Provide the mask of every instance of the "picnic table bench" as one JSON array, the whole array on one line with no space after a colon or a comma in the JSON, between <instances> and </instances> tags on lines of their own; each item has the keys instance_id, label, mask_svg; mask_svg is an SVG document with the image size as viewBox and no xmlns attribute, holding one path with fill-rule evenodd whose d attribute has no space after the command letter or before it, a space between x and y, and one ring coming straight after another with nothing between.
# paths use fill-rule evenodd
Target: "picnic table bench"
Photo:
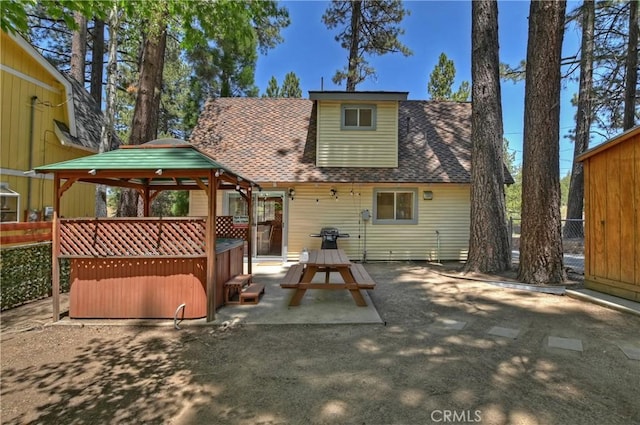
<instances>
[{"instance_id":1,"label":"picnic table bench","mask_svg":"<svg viewBox=\"0 0 640 425\"><path fill-rule=\"evenodd\" d=\"M291 306L298 306L307 290L312 289L335 290L348 290L358 306L367 306L366 302L360 290L369 290L374 289L376 284L362 264L351 263L344 251L337 249L329 250L314 250L309 253L309 260L305 263L291 265L280 284L282 288L292 289L296 290L289 304ZM343 282L329 282L330 271L338 272L342 278ZM317 272L325 272L327 276L324 283L312 281Z\"/></svg>"},{"instance_id":2,"label":"picnic table bench","mask_svg":"<svg viewBox=\"0 0 640 425\"><path fill-rule=\"evenodd\" d=\"M297 288L303 275L304 271L304 264L293 264L288 270L280 285L283 288Z\"/></svg>"},{"instance_id":3,"label":"picnic table bench","mask_svg":"<svg viewBox=\"0 0 640 425\"><path fill-rule=\"evenodd\" d=\"M363 265L359 263L355 263L350 266L350 271L353 276L358 288L370 290L375 288L376 284L372 277L368 273Z\"/></svg>"}]
</instances>

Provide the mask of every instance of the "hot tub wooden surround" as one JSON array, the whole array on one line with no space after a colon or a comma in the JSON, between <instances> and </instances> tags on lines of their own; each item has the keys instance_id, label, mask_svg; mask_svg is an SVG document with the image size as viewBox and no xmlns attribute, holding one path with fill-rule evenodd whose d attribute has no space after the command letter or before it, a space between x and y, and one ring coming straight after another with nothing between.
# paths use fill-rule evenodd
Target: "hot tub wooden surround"
<instances>
[{"instance_id":1,"label":"hot tub wooden surround","mask_svg":"<svg viewBox=\"0 0 640 425\"><path fill-rule=\"evenodd\" d=\"M206 246L206 220L201 218L173 218L169 219L149 218L121 219L60 219L60 258L69 258L71 262L71 282L69 314L71 318L173 318L179 305L185 304L184 311L180 316L186 319L207 317L206 270L207 265ZM217 308L224 304L224 283L233 277L243 273L244 240L239 239L216 239L215 302Z\"/></svg>"}]
</instances>

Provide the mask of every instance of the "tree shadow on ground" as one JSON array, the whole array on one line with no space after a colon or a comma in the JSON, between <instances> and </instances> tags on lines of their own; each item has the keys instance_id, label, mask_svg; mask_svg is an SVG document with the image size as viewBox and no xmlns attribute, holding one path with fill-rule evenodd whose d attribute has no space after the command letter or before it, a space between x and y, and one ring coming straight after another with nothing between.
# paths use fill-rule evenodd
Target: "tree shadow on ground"
<instances>
[{"instance_id":1,"label":"tree shadow on ground","mask_svg":"<svg viewBox=\"0 0 640 425\"><path fill-rule=\"evenodd\" d=\"M504 289L485 284L435 275L421 263L365 264L368 271L379 284L369 293L386 325L271 325L241 326L224 331L207 326L180 331L152 328L124 328L120 331L85 328L47 328L41 334L25 333L20 343L39 338L59 338L50 342L50 361L24 361L25 367L2 364L3 424L40 423L88 424L97 423L251 424L420 423L444 423L444 415L457 415L457 422L478 422L492 424L553 424L557 423L620 424L640 422L636 388L640 373L640 364L625 357L615 344L622 339L639 345L640 319L559 296ZM584 352L548 348L548 336L582 339ZM520 330L516 338L497 337L486 332L496 325ZM28 411L8 415L11 401L28 397ZM449 326L464 323L460 328Z\"/></svg>"},{"instance_id":2,"label":"tree shadow on ground","mask_svg":"<svg viewBox=\"0 0 640 425\"><path fill-rule=\"evenodd\" d=\"M167 419L176 416L185 404L194 398L188 370L188 361L182 358L181 351L188 335L166 332L165 336L150 335L150 328L135 330L127 329L119 339L109 336L92 338L86 346L79 346L72 358L59 361L56 348L52 347L49 362L24 368L5 367L2 372L2 398L5 412L9 406L4 403L15 397L28 396L35 407L34 411L9 418L4 414L3 423L10 424L40 423L53 424L140 423L166 423ZM71 329L67 331L88 333L88 329ZM207 394L207 389L199 389L200 395Z\"/></svg>"}]
</instances>

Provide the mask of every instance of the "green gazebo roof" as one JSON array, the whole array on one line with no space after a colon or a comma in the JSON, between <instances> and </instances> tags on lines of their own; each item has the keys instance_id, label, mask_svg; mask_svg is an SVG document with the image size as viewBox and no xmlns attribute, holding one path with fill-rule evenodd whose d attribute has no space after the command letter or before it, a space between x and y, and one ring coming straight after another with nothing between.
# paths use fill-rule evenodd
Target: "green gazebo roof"
<instances>
[{"instance_id":1,"label":"green gazebo roof","mask_svg":"<svg viewBox=\"0 0 640 425\"><path fill-rule=\"evenodd\" d=\"M174 169L224 169L225 167L187 142L175 139L160 139L142 145L132 146L123 146L119 149L102 153L38 167L35 171L41 173L69 170L141 170Z\"/></svg>"},{"instance_id":2,"label":"green gazebo roof","mask_svg":"<svg viewBox=\"0 0 640 425\"><path fill-rule=\"evenodd\" d=\"M216 170L220 174L225 175L227 182L235 184L243 181L242 186L256 184L234 172L187 142L175 139L158 139L142 145L131 146L123 146L119 149L66 161L46 165L35 168L36 173L58 173L61 177L70 176L85 181L108 184L116 183L129 175L128 181L139 181L152 179L154 185L172 184L177 181L181 184L195 184L193 177L199 175L204 178L210 170Z\"/></svg>"}]
</instances>

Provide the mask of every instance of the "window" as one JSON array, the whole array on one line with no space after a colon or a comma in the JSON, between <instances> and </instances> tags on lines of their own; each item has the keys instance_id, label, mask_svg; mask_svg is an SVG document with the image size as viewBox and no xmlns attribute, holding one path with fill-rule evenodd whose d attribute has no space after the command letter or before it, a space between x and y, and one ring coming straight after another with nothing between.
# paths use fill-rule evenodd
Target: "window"
<instances>
[{"instance_id":1,"label":"window","mask_svg":"<svg viewBox=\"0 0 640 425\"><path fill-rule=\"evenodd\" d=\"M258 223L275 220L277 215L282 214L282 198L283 196L281 192L255 192L253 200L253 207L256 214L254 217ZM227 214L234 216L249 216L247 201L237 193L229 192L227 195Z\"/></svg>"},{"instance_id":2,"label":"window","mask_svg":"<svg viewBox=\"0 0 640 425\"><path fill-rule=\"evenodd\" d=\"M20 195L16 192L10 189L8 183L0 183L0 222L19 222L20 200Z\"/></svg>"},{"instance_id":3,"label":"window","mask_svg":"<svg viewBox=\"0 0 640 425\"><path fill-rule=\"evenodd\" d=\"M228 214L234 216L248 216L248 205L246 201L239 194L231 192L227 192L228 198Z\"/></svg>"},{"instance_id":4,"label":"window","mask_svg":"<svg viewBox=\"0 0 640 425\"><path fill-rule=\"evenodd\" d=\"M374 105L342 105L342 121L341 126L343 130L375 130L375 119L376 109Z\"/></svg>"},{"instance_id":5,"label":"window","mask_svg":"<svg viewBox=\"0 0 640 425\"><path fill-rule=\"evenodd\" d=\"M374 189L374 211L373 224L417 224L417 189L406 189L402 190L394 189Z\"/></svg>"}]
</instances>

